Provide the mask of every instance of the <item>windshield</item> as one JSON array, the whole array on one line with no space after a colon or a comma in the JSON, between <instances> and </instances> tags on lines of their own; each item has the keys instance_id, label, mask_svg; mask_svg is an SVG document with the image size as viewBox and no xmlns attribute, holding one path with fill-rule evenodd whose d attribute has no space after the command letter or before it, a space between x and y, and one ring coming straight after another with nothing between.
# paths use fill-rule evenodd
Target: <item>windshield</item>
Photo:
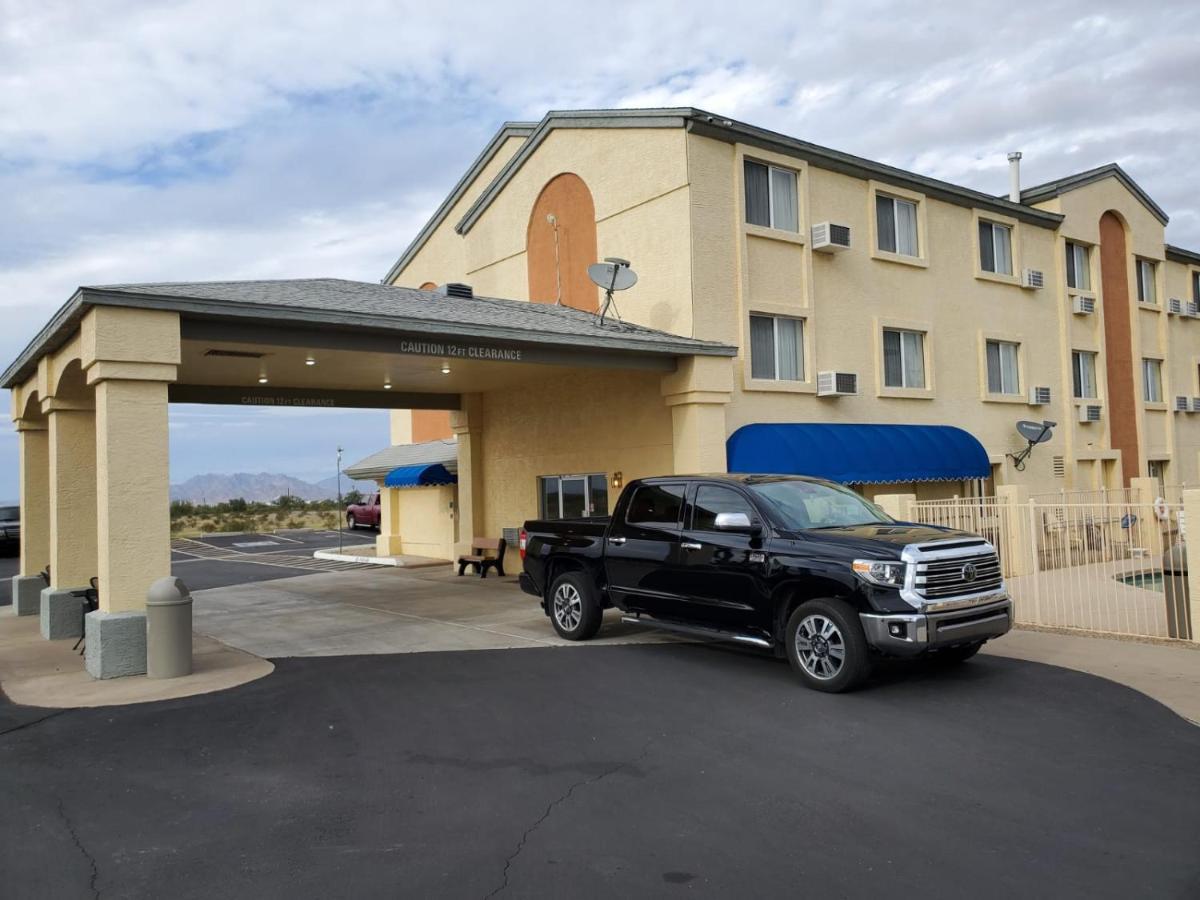
<instances>
[{"instance_id":1,"label":"windshield","mask_svg":"<svg viewBox=\"0 0 1200 900\"><path fill-rule=\"evenodd\" d=\"M13 506L0 506L0 521L14 521L19 519L19 507Z\"/></svg>"},{"instance_id":2,"label":"windshield","mask_svg":"<svg viewBox=\"0 0 1200 900\"><path fill-rule=\"evenodd\" d=\"M877 507L847 488L832 484L796 480L749 484L749 489L775 511L787 529L802 530L867 524L888 523L894 521Z\"/></svg>"}]
</instances>

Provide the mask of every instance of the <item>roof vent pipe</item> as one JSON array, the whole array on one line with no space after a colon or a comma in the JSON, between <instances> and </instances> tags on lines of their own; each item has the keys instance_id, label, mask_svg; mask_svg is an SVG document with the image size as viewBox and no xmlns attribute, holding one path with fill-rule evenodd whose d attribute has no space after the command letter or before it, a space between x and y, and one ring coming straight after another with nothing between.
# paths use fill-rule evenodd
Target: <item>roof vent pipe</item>
<instances>
[{"instance_id":1,"label":"roof vent pipe","mask_svg":"<svg viewBox=\"0 0 1200 900\"><path fill-rule=\"evenodd\" d=\"M1010 182L1009 199L1015 203L1021 203L1020 168L1020 161L1022 157L1022 153L1018 151L1008 153Z\"/></svg>"}]
</instances>

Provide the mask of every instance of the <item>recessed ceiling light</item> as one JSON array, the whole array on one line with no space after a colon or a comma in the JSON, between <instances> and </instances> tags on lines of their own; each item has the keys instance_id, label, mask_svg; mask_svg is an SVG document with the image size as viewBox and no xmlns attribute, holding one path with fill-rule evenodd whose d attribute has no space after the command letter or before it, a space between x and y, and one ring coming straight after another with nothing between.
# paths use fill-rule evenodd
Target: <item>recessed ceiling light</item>
<instances>
[{"instance_id":1,"label":"recessed ceiling light","mask_svg":"<svg viewBox=\"0 0 1200 900\"><path fill-rule=\"evenodd\" d=\"M315 358L311 356L308 356L305 361L305 366L315 366L316 362Z\"/></svg>"},{"instance_id":2,"label":"recessed ceiling light","mask_svg":"<svg viewBox=\"0 0 1200 900\"><path fill-rule=\"evenodd\" d=\"M383 384L384 389L390 390L392 387L390 380L384 382L384 386Z\"/></svg>"},{"instance_id":3,"label":"recessed ceiling light","mask_svg":"<svg viewBox=\"0 0 1200 900\"><path fill-rule=\"evenodd\" d=\"M443 375L450 374L450 366L448 361L442 361L441 372Z\"/></svg>"},{"instance_id":4,"label":"recessed ceiling light","mask_svg":"<svg viewBox=\"0 0 1200 900\"><path fill-rule=\"evenodd\" d=\"M263 384L268 384L268 377L264 375L258 378L258 383Z\"/></svg>"}]
</instances>

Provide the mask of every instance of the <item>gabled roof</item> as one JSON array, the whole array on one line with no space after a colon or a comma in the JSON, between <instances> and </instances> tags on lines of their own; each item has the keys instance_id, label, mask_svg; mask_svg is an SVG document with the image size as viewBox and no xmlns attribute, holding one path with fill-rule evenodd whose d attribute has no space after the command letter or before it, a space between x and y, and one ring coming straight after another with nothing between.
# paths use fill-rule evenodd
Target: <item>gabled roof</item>
<instances>
[{"instance_id":1,"label":"gabled roof","mask_svg":"<svg viewBox=\"0 0 1200 900\"><path fill-rule=\"evenodd\" d=\"M511 137L527 137L536 127L538 123L526 122L505 122L471 165L430 219L404 251L382 281L389 284L415 255L445 218L482 171L491 161L502 146Z\"/></svg>"},{"instance_id":2,"label":"gabled roof","mask_svg":"<svg viewBox=\"0 0 1200 900\"><path fill-rule=\"evenodd\" d=\"M1113 176L1128 190L1165 226L1169 219L1167 214L1116 162L1022 190L1021 195L1022 202L1031 205L1057 197L1064 193L1083 187Z\"/></svg>"},{"instance_id":3,"label":"gabled roof","mask_svg":"<svg viewBox=\"0 0 1200 900\"><path fill-rule=\"evenodd\" d=\"M412 444L395 445L379 451L344 468L345 475L356 480L380 480L394 469L407 466L441 464L452 473L457 473L457 440L453 438Z\"/></svg>"},{"instance_id":4,"label":"gabled roof","mask_svg":"<svg viewBox=\"0 0 1200 900\"><path fill-rule=\"evenodd\" d=\"M682 127L692 132L724 141L743 143L802 159L818 167L904 187L957 205L997 212L1046 228L1057 228L1062 216L967 188L838 151L689 107L670 108L551 111L538 124L520 148L479 196L454 228L459 234L466 234L513 177L552 131L558 128L661 128Z\"/></svg>"},{"instance_id":5,"label":"gabled roof","mask_svg":"<svg viewBox=\"0 0 1200 900\"><path fill-rule=\"evenodd\" d=\"M95 305L175 311L185 320L198 318L231 320L265 327L282 322L301 327L363 331L387 335L439 336L455 340L472 339L580 354L608 352L627 358L657 358L696 355L734 356L738 350L730 345L690 338L622 322L600 323L596 315L565 306L494 298L460 298L429 291L333 278L315 279L136 284L81 287L0 377L0 386L11 387L29 377L41 356L62 346L74 333L87 310Z\"/></svg>"}]
</instances>

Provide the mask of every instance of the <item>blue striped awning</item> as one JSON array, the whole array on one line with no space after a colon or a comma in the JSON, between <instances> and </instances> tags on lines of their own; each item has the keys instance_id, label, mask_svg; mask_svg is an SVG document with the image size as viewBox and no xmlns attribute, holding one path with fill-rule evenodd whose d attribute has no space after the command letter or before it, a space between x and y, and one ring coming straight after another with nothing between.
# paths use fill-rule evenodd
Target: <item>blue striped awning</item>
<instances>
[{"instance_id":1,"label":"blue striped awning","mask_svg":"<svg viewBox=\"0 0 1200 900\"><path fill-rule=\"evenodd\" d=\"M429 465L415 465L399 467L392 470L385 476L384 487L401 488L452 484L457 483L457 477L448 471L443 464L431 464Z\"/></svg>"},{"instance_id":2,"label":"blue striped awning","mask_svg":"<svg viewBox=\"0 0 1200 900\"><path fill-rule=\"evenodd\" d=\"M738 429L727 441L727 466L730 473L802 474L845 484L872 484L926 481L954 481L989 477L991 469L987 453L975 436L957 427L938 425L793 423L787 424L751 424Z\"/></svg>"}]
</instances>

